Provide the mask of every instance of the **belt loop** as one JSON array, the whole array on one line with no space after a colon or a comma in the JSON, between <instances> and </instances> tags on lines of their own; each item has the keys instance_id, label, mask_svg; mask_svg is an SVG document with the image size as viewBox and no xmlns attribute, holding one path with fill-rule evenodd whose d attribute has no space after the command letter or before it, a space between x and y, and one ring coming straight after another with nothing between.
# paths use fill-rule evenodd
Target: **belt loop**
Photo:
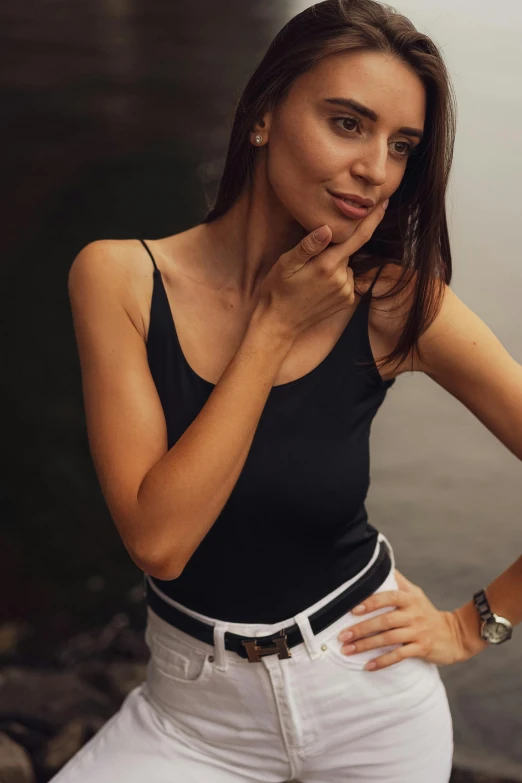
<instances>
[{"instance_id":1,"label":"belt loop","mask_svg":"<svg viewBox=\"0 0 522 783\"><path fill-rule=\"evenodd\" d=\"M222 621L216 620L214 627L213 636L214 645L215 665L214 663L216 669L221 672L227 672L228 670L229 662L226 656L226 650L224 640L225 633L228 629L228 623Z\"/></svg>"},{"instance_id":2,"label":"belt loop","mask_svg":"<svg viewBox=\"0 0 522 783\"><path fill-rule=\"evenodd\" d=\"M321 655L321 651L318 644L317 638L312 629L307 615L304 611L294 616L295 621L299 627L307 650L312 660L318 659Z\"/></svg>"},{"instance_id":3,"label":"belt loop","mask_svg":"<svg viewBox=\"0 0 522 783\"><path fill-rule=\"evenodd\" d=\"M388 548L391 560L392 565L391 566L391 573L394 577L394 571L396 566L395 559L395 555L392 547L389 541L385 535L381 532L379 532L378 537L378 542L384 541Z\"/></svg>"}]
</instances>

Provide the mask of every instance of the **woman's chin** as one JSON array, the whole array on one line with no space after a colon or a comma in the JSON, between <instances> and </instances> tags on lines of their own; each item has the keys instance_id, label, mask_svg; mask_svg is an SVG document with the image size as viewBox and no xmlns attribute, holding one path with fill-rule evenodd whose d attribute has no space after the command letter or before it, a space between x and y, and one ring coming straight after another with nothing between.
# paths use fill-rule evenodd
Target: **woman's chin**
<instances>
[{"instance_id":1,"label":"woman's chin","mask_svg":"<svg viewBox=\"0 0 522 783\"><path fill-rule=\"evenodd\" d=\"M334 227L331 223L329 224L332 232L331 244L339 244L345 242L350 239L353 235L358 225L361 221L354 220L350 221L350 225L344 225L340 228L338 227Z\"/></svg>"}]
</instances>

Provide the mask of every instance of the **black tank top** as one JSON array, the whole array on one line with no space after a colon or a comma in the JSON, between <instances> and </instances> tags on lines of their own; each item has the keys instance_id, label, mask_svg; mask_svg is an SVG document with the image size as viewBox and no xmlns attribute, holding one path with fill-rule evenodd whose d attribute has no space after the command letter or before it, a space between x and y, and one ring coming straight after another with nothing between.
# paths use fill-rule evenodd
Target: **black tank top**
<instances>
[{"instance_id":1,"label":"black tank top","mask_svg":"<svg viewBox=\"0 0 522 783\"><path fill-rule=\"evenodd\" d=\"M373 358L368 333L369 300L380 269L333 349L317 367L300 378L271 388L241 473L225 506L177 580L151 580L169 597L187 607L212 618L241 623L275 623L299 613L360 571L371 559L379 531L368 522L365 501L370 483L369 439L371 423L393 381L383 381ZM148 363L165 413L169 450L200 412L216 385L195 374L181 350L161 274L147 245L140 239L154 263L152 300L147 345ZM371 366L357 366L356 361L371 360Z\"/></svg>"}]
</instances>

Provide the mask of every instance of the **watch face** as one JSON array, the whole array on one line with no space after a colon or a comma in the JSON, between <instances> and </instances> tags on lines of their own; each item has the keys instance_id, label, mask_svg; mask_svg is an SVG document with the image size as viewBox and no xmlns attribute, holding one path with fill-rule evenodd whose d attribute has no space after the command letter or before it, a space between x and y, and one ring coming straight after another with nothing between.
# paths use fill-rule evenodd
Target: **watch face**
<instances>
[{"instance_id":1,"label":"watch face","mask_svg":"<svg viewBox=\"0 0 522 783\"><path fill-rule=\"evenodd\" d=\"M511 637L511 629L507 627L504 624L494 621L490 623L486 623L483 629L483 635L488 642L497 644L502 642Z\"/></svg>"}]
</instances>

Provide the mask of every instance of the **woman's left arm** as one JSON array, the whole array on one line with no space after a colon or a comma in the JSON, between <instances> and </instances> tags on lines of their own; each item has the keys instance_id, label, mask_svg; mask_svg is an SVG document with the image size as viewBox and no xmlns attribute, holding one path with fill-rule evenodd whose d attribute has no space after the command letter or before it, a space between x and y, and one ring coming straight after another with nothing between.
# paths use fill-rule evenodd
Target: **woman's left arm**
<instances>
[{"instance_id":1,"label":"woman's left arm","mask_svg":"<svg viewBox=\"0 0 522 783\"><path fill-rule=\"evenodd\" d=\"M419 339L422 360L414 351L407 369L424 372L467 407L515 456L522 460L522 365L515 361L488 326L445 284L441 307L434 321ZM356 644L353 653L388 644L402 643L402 647L375 659L377 669L391 665L409 656L423 657L438 664L446 664L469 659L490 645L480 635L482 622L473 600L450 612L437 610L421 588L396 571L399 590L376 593L365 600L362 614L378 611L384 607L395 606L397 611L380 614L343 630L339 636L342 642L351 631L349 642ZM507 619L514 627L522 621L522 554L509 567L484 589L492 612ZM378 330L383 339L394 340L401 321L389 319L388 307L372 313L372 327Z\"/></svg>"},{"instance_id":2,"label":"woman's left arm","mask_svg":"<svg viewBox=\"0 0 522 783\"><path fill-rule=\"evenodd\" d=\"M522 365L515 361L488 326L446 285L441 308L434 322L420 339L419 343L423 356L421 362L417 356L415 369L424 372L460 401L516 456L522 461ZM486 594L493 612L509 620L513 626L522 621L522 555L486 588ZM472 600L453 611L460 627L465 647L471 657L489 645L480 636L481 620Z\"/></svg>"},{"instance_id":3,"label":"woman's left arm","mask_svg":"<svg viewBox=\"0 0 522 783\"><path fill-rule=\"evenodd\" d=\"M469 308L458 297L449 286L445 285L441 308L432 324L419 339L422 360L415 354L412 369L423 372L466 406L515 456L522 460L522 366L512 357L489 327Z\"/></svg>"}]
</instances>

